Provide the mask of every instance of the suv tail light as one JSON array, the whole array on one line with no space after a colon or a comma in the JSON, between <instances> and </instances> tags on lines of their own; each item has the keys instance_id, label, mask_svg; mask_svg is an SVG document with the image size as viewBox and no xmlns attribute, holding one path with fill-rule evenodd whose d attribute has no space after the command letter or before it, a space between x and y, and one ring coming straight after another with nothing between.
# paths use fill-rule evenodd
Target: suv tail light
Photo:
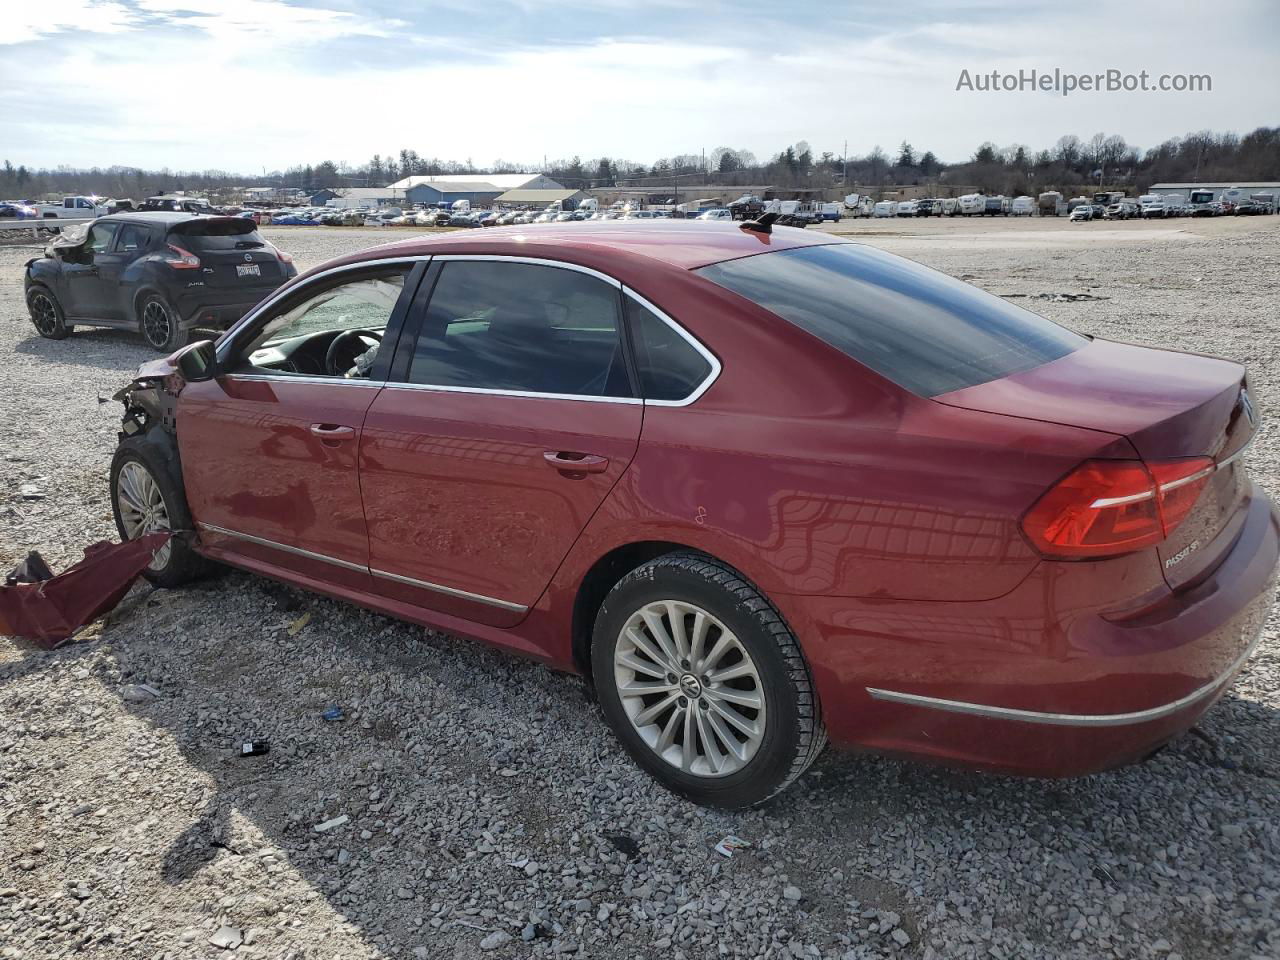
<instances>
[{"instance_id":1,"label":"suv tail light","mask_svg":"<svg viewBox=\"0 0 1280 960\"><path fill-rule=\"evenodd\" d=\"M1137 460L1087 460L1051 488L1028 510L1021 523L1032 544L1045 555L1062 558L1093 558L1111 556L1151 546L1170 536L1183 519L1189 514L1216 465L1210 457L1198 457L1145 463Z\"/></svg>"},{"instance_id":2,"label":"suv tail light","mask_svg":"<svg viewBox=\"0 0 1280 960\"><path fill-rule=\"evenodd\" d=\"M269 245L277 258L278 258L280 262L287 264L293 263L294 258L288 253L284 251L272 244Z\"/></svg>"},{"instance_id":3,"label":"suv tail light","mask_svg":"<svg viewBox=\"0 0 1280 960\"><path fill-rule=\"evenodd\" d=\"M173 269L195 269L201 267L201 261L197 256L189 251L169 242L166 246L167 249L163 256L163 261Z\"/></svg>"}]
</instances>

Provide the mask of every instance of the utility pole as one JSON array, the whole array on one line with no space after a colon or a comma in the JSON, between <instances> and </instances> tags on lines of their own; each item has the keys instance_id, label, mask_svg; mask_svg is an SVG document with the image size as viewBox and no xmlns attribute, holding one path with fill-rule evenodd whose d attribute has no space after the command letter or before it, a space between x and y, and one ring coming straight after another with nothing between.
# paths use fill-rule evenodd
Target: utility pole
<instances>
[{"instance_id":1,"label":"utility pole","mask_svg":"<svg viewBox=\"0 0 1280 960\"><path fill-rule=\"evenodd\" d=\"M847 139L845 139L842 155L842 162L843 166L842 175L842 182L845 187L848 187L847 170Z\"/></svg>"}]
</instances>

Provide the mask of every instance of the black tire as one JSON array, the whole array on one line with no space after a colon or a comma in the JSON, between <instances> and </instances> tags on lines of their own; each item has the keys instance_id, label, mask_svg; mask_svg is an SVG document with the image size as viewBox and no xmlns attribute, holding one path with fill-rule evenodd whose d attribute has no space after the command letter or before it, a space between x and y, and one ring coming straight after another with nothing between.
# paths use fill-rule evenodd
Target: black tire
<instances>
[{"instance_id":1,"label":"black tire","mask_svg":"<svg viewBox=\"0 0 1280 960\"><path fill-rule=\"evenodd\" d=\"M135 315L139 331L149 346L161 353L172 353L187 342L189 331L180 326L178 314L164 298L157 293L149 292L140 296L136 302Z\"/></svg>"},{"instance_id":2,"label":"black tire","mask_svg":"<svg viewBox=\"0 0 1280 960\"><path fill-rule=\"evenodd\" d=\"M170 541L168 554L161 566L148 567L143 576L160 587L175 587L203 575L211 565L191 548L193 523L180 481L181 474L171 442L157 441L145 434L125 439L118 446L112 461L110 476L110 495L115 522L122 541L131 539L130 532L122 517L120 479L122 471L130 464L140 465L153 480L162 498L170 529L175 533Z\"/></svg>"},{"instance_id":3,"label":"black tire","mask_svg":"<svg viewBox=\"0 0 1280 960\"><path fill-rule=\"evenodd\" d=\"M74 327L66 322L65 313L53 292L43 285L35 285L28 290L26 298L30 316L38 334L42 337L53 340L61 340L70 335Z\"/></svg>"},{"instance_id":4,"label":"black tire","mask_svg":"<svg viewBox=\"0 0 1280 960\"><path fill-rule=\"evenodd\" d=\"M608 594L596 618L591 655L594 682L601 707L613 731L633 759L667 788L697 803L721 808L743 808L762 804L791 784L813 763L827 743L816 690L797 641L773 605L754 586L732 568L711 557L690 551L663 555L638 567L619 581ZM625 708L615 678L614 655L624 627L647 604L667 600L694 605L717 619L735 635L756 668L765 707L764 733L754 753L740 769L722 776L689 773L665 759L641 737ZM688 712L695 712L690 698Z\"/></svg>"}]
</instances>

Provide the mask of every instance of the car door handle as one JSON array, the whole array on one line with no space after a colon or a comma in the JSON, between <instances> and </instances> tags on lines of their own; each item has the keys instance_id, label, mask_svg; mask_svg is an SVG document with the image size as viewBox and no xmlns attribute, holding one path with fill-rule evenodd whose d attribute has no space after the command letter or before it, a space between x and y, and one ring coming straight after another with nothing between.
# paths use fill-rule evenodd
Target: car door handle
<instances>
[{"instance_id":1,"label":"car door handle","mask_svg":"<svg viewBox=\"0 0 1280 960\"><path fill-rule=\"evenodd\" d=\"M608 458L593 455L559 451L546 451L543 456L546 463L564 474L576 474L601 473L607 470L609 463Z\"/></svg>"},{"instance_id":2,"label":"car door handle","mask_svg":"<svg viewBox=\"0 0 1280 960\"><path fill-rule=\"evenodd\" d=\"M338 441L352 438L355 434L355 429L349 426L331 424L313 423L310 427L311 434L325 441Z\"/></svg>"}]
</instances>

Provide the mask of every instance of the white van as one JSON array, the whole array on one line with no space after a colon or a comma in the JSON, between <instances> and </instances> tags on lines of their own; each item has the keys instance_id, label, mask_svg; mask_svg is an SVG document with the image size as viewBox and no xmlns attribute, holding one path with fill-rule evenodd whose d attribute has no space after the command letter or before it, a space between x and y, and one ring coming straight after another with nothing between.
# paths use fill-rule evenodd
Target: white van
<instances>
[{"instance_id":1,"label":"white van","mask_svg":"<svg viewBox=\"0 0 1280 960\"><path fill-rule=\"evenodd\" d=\"M897 203L893 201L879 201L874 206L872 216L876 218L889 217L893 217L896 213Z\"/></svg>"},{"instance_id":2,"label":"white van","mask_svg":"<svg viewBox=\"0 0 1280 960\"><path fill-rule=\"evenodd\" d=\"M834 202L822 202L818 207L819 219L823 221L828 221L839 222L842 216L841 205Z\"/></svg>"},{"instance_id":3,"label":"white van","mask_svg":"<svg viewBox=\"0 0 1280 960\"><path fill-rule=\"evenodd\" d=\"M969 194L958 197L958 210L960 214L964 216L981 215L985 212L986 206L986 199L984 195L980 194Z\"/></svg>"},{"instance_id":4,"label":"white van","mask_svg":"<svg viewBox=\"0 0 1280 960\"><path fill-rule=\"evenodd\" d=\"M1143 218L1162 218L1166 215L1165 199L1162 195L1148 194L1139 197L1139 203L1141 207L1141 214Z\"/></svg>"},{"instance_id":5,"label":"white van","mask_svg":"<svg viewBox=\"0 0 1280 960\"><path fill-rule=\"evenodd\" d=\"M895 212L897 217L913 217L916 215L918 204L916 200L906 200L897 203Z\"/></svg>"}]
</instances>

